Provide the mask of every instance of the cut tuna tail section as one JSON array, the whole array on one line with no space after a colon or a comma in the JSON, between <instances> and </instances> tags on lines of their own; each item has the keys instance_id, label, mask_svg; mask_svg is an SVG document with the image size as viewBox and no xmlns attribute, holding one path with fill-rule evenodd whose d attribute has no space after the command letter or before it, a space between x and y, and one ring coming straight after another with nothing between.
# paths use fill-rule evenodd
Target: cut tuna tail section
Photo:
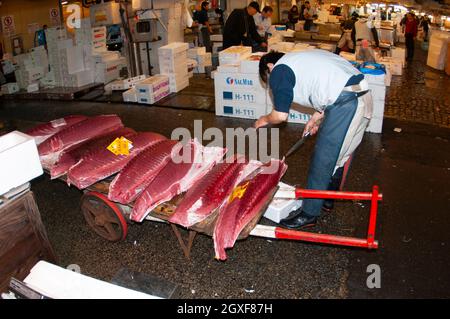
<instances>
[{"instance_id":1,"label":"cut tuna tail section","mask_svg":"<svg viewBox=\"0 0 450 319\"><path fill-rule=\"evenodd\" d=\"M225 249L232 248L240 233L261 211L266 204L281 178L285 173L287 166L284 162L277 160L272 160L271 162L262 166L253 173L238 184L231 193L226 201L219 211L219 215L216 223L213 236L216 259L223 260L227 259Z\"/></svg>"},{"instance_id":2,"label":"cut tuna tail section","mask_svg":"<svg viewBox=\"0 0 450 319\"><path fill-rule=\"evenodd\" d=\"M64 150L75 144L94 138L100 135L108 133L123 127L121 120L117 115L99 115L101 116L92 117L63 129L46 140L38 146L38 150L41 157L59 152Z\"/></svg>"},{"instance_id":3,"label":"cut tuna tail section","mask_svg":"<svg viewBox=\"0 0 450 319\"><path fill-rule=\"evenodd\" d=\"M168 163L158 174L155 178L141 194L135 202L131 215L131 220L140 222L155 208L162 203L169 201L174 197L184 192L205 175L215 164L221 160L226 152L226 149L215 147L203 147L196 139L190 141L180 149L177 155L181 158L184 158L186 154L192 160L185 162L181 162L171 159Z\"/></svg>"},{"instance_id":4,"label":"cut tuna tail section","mask_svg":"<svg viewBox=\"0 0 450 319\"><path fill-rule=\"evenodd\" d=\"M188 191L176 209L174 214L170 217L170 222L178 224L188 228L206 219L214 210L218 208L229 194L249 164L242 155L234 155L232 160L227 159L223 162L216 165L202 178L195 183Z\"/></svg>"},{"instance_id":5,"label":"cut tuna tail section","mask_svg":"<svg viewBox=\"0 0 450 319\"><path fill-rule=\"evenodd\" d=\"M135 200L140 193L146 188L169 161L173 151L179 150L183 145L177 141L171 140L163 140L146 148L130 161L126 165L110 184L108 199L124 204L127 204Z\"/></svg>"},{"instance_id":6,"label":"cut tuna tail section","mask_svg":"<svg viewBox=\"0 0 450 319\"><path fill-rule=\"evenodd\" d=\"M84 155L88 154L91 152L95 152L100 149L105 149L117 138L123 137L127 138L137 133L132 128L121 128L110 133L105 134L98 137L73 146L67 149L61 153L58 160L56 164L51 167L50 172L51 178L54 179L66 174L72 166L76 164L82 159Z\"/></svg>"},{"instance_id":7,"label":"cut tuna tail section","mask_svg":"<svg viewBox=\"0 0 450 319\"><path fill-rule=\"evenodd\" d=\"M89 117L80 115L72 115L50 121L46 123L40 124L24 132L29 135L34 137L36 144L39 145L47 139L58 132L70 126L85 120Z\"/></svg>"},{"instance_id":8,"label":"cut tuna tail section","mask_svg":"<svg viewBox=\"0 0 450 319\"><path fill-rule=\"evenodd\" d=\"M167 138L159 134L151 132L142 132L128 137L133 146L130 150L129 155L116 155L105 148L100 149L83 155L82 159L70 169L67 175L67 182L69 185L74 184L78 189L83 189L120 171L132 159L144 149Z\"/></svg>"}]
</instances>

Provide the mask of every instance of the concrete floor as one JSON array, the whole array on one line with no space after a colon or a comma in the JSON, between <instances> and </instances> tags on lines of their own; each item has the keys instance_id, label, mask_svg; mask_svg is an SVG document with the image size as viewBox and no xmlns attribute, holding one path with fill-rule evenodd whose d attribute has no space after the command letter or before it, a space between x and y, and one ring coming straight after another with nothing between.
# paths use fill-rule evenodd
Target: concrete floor
<instances>
[{"instance_id":1,"label":"concrete floor","mask_svg":"<svg viewBox=\"0 0 450 319\"><path fill-rule=\"evenodd\" d=\"M373 184L378 184L384 194L377 231L380 247L376 252L288 241L273 241L252 237L238 243L228 253L228 261L220 262L213 259L213 243L210 237L199 235L195 240L191 261L186 261L170 228L166 225L150 222L131 224L125 241L113 243L103 240L88 228L79 209L80 191L59 181L50 181L46 175L33 181L32 185L48 234L61 266L79 264L83 273L109 281L123 267L164 278L180 286L181 298L360 298L450 297L450 274L448 270L450 238L449 230L450 172L450 131L437 115L424 119L404 113L407 121L396 115L391 105L399 105L403 108L415 107L405 102L411 99L421 102L423 92L429 90L426 81L422 83L410 74L423 69L437 79L433 97L441 107L432 111L444 118L449 115L447 93L449 77L422 66L423 56L419 56L404 76L395 79L388 93L388 112L392 112L385 121L383 134L366 134L353 163L346 190L369 191ZM138 130L150 130L169 136L176 127L186 127L192 131L194 119L203 119L203 128L250 127L253 121L215 117L213 113L196 110L183 110L165 107L150 107L112 103L36 101L0 101L0 118L12 127L24 129L36 123L75 113L91 115L110 113L118 114L126 125ZM368 206L360 202L338 203L336 212L324 216L312 231L347 235L364 236L367 226ZM310 156L315 142L310 140L300 151L288 159L289 168L283 180L288 183L304 185ZM302 125L289 124L281 127L280 153L285 153L301 134ZM381 266L381 289L367 289L367 267L370 263ZM413 85L423 89L402 92ZM401 133L393 132L396 127L403 128Z\"/></svg>"}]
</instances>

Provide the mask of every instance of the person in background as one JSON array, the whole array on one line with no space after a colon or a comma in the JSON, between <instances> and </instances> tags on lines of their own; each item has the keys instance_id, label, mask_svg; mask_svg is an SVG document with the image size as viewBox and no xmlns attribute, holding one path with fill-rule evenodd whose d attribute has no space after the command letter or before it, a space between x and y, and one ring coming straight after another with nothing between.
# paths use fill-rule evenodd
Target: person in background
<instances>
[{"instance_id":1,"label":"person in background","mask_svg":"<svg viewBox=\"0 0 450 319\"><path fill-rule=\"evenodd\" d=\"M430 23L428 16L425 15L422 20L420 24L421 29L422 28L424 35L424 42L427 42L428 40L429 25Z\"/></svg>"},{"instance_id":2,"label":"person in background","mask_svg":"<svg viewBox=\"0 0 450 319\"><path fill-rule=\"evenodd\" d=\"M355 12L353 12L350 19L345 20L341 25L342 33L341 37L338 42L335 53L338 54L342 51L347 51L353 53L355 52L355 43L352 38L352 36L351 36L354 25L358 19L359 15Z\"/></svg>"},{"instance_id":3,"label":"person in background","mask_svg":"<svg viewBox=\"0 0 450 319\"><path fill-rule=\"evenodd\" d=\"M257 13L253 16L254 18L256 27L259 34L259 35L265 39L267 39L270 32L270 30L272 23L271 19L273 12L273 8L269 6L265 6L262 11L261 13Z\"/></svg>"},{"instance_id":4,"label":"person in background","mask_svg":"<svg viewBox=\"0 0 450 319\"><path fill-rule=\"evenodd\" d=\"M407 14L405 14L403 18L402 18L400 22L400 26L402 27L402 33L406 32L405 31L405 26L407 18Z\"/></svg>"},{"instance_id":5,"label":"person in background","mask_svg":"<svg viewBox=\"0 0 450 319\"><path fill-rule=\"evenodd\" d=\"M405 43L407 51L407 60L408 62L412 62L414 53L414 47L415 43L414 41L417 35L417 22L413 14L408 12L407 17L405 24Z\"/></svg>"},{"instance_id":6,"label":"person in background","mask_svg":"<svg viewBox=\"0 0 450 319\"><path fill-rule=\"evenodd\" d=\"M293 5L289 11L288 14L288 28L295 30L295 24L298 23L300 16L300 14L297 5Z\"/></svg>"},{"instance_id":7,"label":"person in background","mask_svg":"<svg viewBox=\"0 0 450 319\"><path fill-rule=\"evenodd\" d=\"M233 10L225 23L223 35L223 50L224 50L232 46L237 46L241 45L248 46L252 46L254 51L259 51L258 46L263 49L267 47L267 44L263 38L258 34L253 16L259 12L259 3L253 0L246 8ZM254 47L253 43L256 43L258 47Z\"/></svg>"},{"instance_id":8,"label":"person in background","mask_svg":"<svg viewBox=\"0 0 450 319\"><path fill-rule=\"evenodd\" d=\"M299 17L299 21L300 20L304 21L305 19L304 14L304 10L306 7L304 3L300 5Z\"/></svg>"},{"instance_id":9,"label":"person in background","mask_svg":"<svg viewBox=\"0 0 450 319\"><path fill-rule=\"evenodd\" d=\"M215 11L217 17L220 25L223 27L224 25L224 11L220 8L216 8Z\"/></svg>"},{"instance_id":10,"label":"person in background","mask_svg":"<svg viewBox=\"0 0 450 319\"><path fill-rule=\"evenodd\" d=\"M315 9L312 7L309 1L305 1L305 8L303 14L305 19L304 30L306 31L310 31L310 30L313 25L314 18L317 16L316 13Z\"/></svg>"},{"instance_id":11,"label":"person in background","mask_svg":"<svg viewBox=\"0 0 450 319\"><path fill-rule=\"evenodd\" d=\"M351 35L353 41L355 44L355 48L356 56L357 60L363 60L367 62L375 62L375 59L373 49L374 45L377 49L379 47L379 43L378 34L370 18L366 17L362 17L355 22Z\"/></svg>"},{"instance_id":12,"label":"person in background","mask_svg":"<svg viewBox=\"0 0 450 319\"><path fill-rule=\"evenodd\" d=\"M201 35L201 39L200 44L205 47L207 52L211 52L211 47L210 34L212 33L212 29L209 23L208 11L209 9L209 4L206 0L201 3L201 9L199 12L197 17L199 26L199 30Z\"/></svg>"},{"instance_id":13,"label":"person in background","mask_svg":"<svg viewBox=\"0 0 450 319\"><path fill-rule=\"evenodd\" d=\"M372 113L372 100L368 84L363 74L345 59L330 52L322 50L310 50L285 54L273 51L261 57L259 71L261 79L268 84L273 94L274 108L269 114L260 117L253 126L257 128L272 124L276 125L284 122L288 119L291 106L293 102L316 110L305 127L302 136L318 134L308 172L306 189L338 191L344 175L344 166L358 146L362 139ZM285 227L295 229L314 225L321 214L321 210L329 211L333 209L333 201L317 199L304 199L302 207L279 222Z\"/></svg>"}]
</instances>

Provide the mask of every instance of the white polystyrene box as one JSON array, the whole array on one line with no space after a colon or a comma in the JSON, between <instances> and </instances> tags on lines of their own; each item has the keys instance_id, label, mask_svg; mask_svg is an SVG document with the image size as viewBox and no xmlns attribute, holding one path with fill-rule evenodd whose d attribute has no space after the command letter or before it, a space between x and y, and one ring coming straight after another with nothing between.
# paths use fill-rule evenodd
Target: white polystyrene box
<instances>
[{"instance_id":1,"label":"white polystyrene box","mask_svg":"<svg viewBox=\"0 0 450 319\"><path fill-rule=\"evenodd\" d=\"M43 174L42 166L40 162L36 144L33 137L18 131L14 131L0 137L0 195L5 193L12 189L30 181L34 178Z\"/></svg>"},{"instance_id":2,"label":"white polystyrene box","mask_svg":"<svg viewBox=\"0 0 450 319\"><path fill-rule=\"evenodd\" d=\"M302 200L288 199L281 198L277 198L277 194L281 191L292 190L290 191L295 191L294 187L289 185L282 182L278 182L279 189L275 195L273 200L269 205L265 213L264 212L264 217L265 217L277 223L281 220L285 218L293 211L299 209L302 205Z\"/></svg>"}]
</instances>

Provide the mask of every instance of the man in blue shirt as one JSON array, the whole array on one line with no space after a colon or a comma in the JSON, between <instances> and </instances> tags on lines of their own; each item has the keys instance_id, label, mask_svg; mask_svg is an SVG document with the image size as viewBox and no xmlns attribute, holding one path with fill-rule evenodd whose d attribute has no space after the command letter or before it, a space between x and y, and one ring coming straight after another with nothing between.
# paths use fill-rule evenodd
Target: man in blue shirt
<instances>
[{"instance_id":1,"label":"man in blue shirt","mask_svg":"<svg viewBox=\"0 0 450 319\"><path fill-rule=\"evenodd\" d=\"M344 166L361 141L372 111L372 102L367 83L363 75L347 61L341 57L323 50L311 50L307 51L285 54L272 51L261 58L259 66L260 75L263 81L268 82L273 95L274 109L270 114L263 116L255 122L256 129L269 124L279 124L287 120L291 105L294 102L303 106L313 108L315 111L306 125L303 134L318 135L307 178L307 189L324 190L338 190L343 176ZM297 229L302 227L315 225L322 209L331 210L334 202L317 199L304 199L302 208L294 212L279 223L288 228Z\"/></svg>"}]
</instances>

